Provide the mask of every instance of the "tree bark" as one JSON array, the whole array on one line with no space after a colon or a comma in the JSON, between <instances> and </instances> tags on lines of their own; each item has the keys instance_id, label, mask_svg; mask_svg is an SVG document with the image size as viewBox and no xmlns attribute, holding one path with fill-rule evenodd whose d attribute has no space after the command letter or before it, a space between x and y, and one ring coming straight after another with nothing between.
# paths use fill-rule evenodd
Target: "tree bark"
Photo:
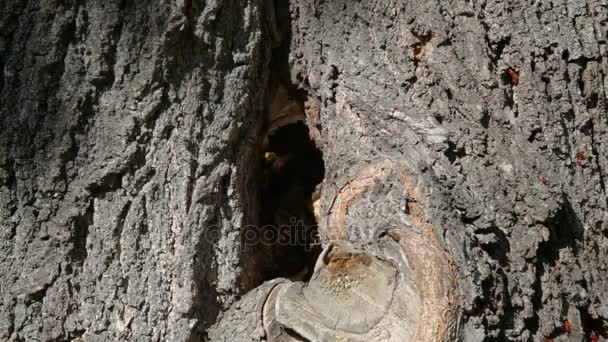
<instances>
[{"instance_id":1,"label":"tree bark","mask_svg":"<svg viewBox=\"0 0 608 342\"><path fill-rule=\"evenodd\" d=\"M174 1L3 1L0 5L0 193L0 340L170 341L419 341L584 341L608 338L608 178L608 65L606 58L608 7L603 1L383 1L314 0ZM289 237L305 233L305 243L284 243L267 232ZM293 218L305 227L282 231ZM308 136L300 135L304 123Z\"/></svg>"},{"instance_id":2,"label":"tree bark","mask_svg":"<svg viewBox=\"0 0 608 342\"><path fill-rule=\"evenodd\" d=\"M1 127L1 273L0 340L171 341L201 340L221 309L253 281L241 270L246 268L238 229L253 219L245 215L256 212L253 196L245 193L252 182L254 155L250 141L259 128L263 98L257 97L257 90L264 87L267 72L264 60L270 51L262 36L263 12L258 1L177 1L1 1Z\"/></svg>"}]
</instances>

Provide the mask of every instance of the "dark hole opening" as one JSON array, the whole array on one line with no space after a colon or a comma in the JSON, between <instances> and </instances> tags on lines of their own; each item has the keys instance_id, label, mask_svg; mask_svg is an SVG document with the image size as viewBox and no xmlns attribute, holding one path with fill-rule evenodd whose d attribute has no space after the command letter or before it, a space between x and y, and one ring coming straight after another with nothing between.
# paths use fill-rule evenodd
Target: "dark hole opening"
<instances>
[{"instance_id":1,"label":"dark hole opening","mask_svg":"<svg viewBox=\"0 0 608 342\"><path fill-rule=\"evenodd\" d=\"M466 152L464 147L457 147L455 143L451 141L448 141L448 149L446 149L444 153L448 159L452 164L458 159L462 158L466 156Z\"/></svg>"},{"instance_id":2,"label":"dark hole opening","mask_svg":"<svg viewBox=\"0 0 608 342\"><path fill-rule=\"evenodd\" d=\"M583 228L581 222L568 199L564 198L564 203L552 219L548 222L547 226L550 232L548 240L540 243L538 253L540 261L552 267L559 263L560 259L560 250L565 249L571 249L575 256L583 242Z\"/></svg>"},{"instance_id":3,"label":"dark hole opening","mask_svg":"<svg viewBox=\"0 0 608 342\"><path fill-rule=\"evenodd\" d=\"M320 251L316 220L312 202L319 196L315 191L317 185L324 179L324 165L321 153L310 138L307 126L302 122L296 122L278 128L268 134L268 143L262 159L264 178L262 183L260 220L261 224L261 240L267 251L267 265L264 278L287 277L307 280L311 274L316 259Z\"/></svg>"},{"instance_id":4,"label":"dark hole opening","mask_svg":"<svg viewBox=\"0 0 608 342\"><path fill-rule=\"evenodd\" d=\"M591 334L596 334L596 338L597 337L601 336L605 338L608 337L608 327L600 317L592 317L588 312L589 306L584 306L586 307L579 308L583 330L585 333L586 337L591 338Z\"/></svg>"},{"instance_id":5,"label":"dark hole opening","mask_svg":"<svg viewBox=\"0 0 608 342\"><path fill-rule=\"evenodd\" d=\"M94 216L94 205L93 200L91 200L85 212L82 214L76 217L73 223L72 240L73 246L69 254L76 263L82 264L88 255L86 246L86 242L90 227L94 224L93 218Z\"/></svg>"}]
</instances>

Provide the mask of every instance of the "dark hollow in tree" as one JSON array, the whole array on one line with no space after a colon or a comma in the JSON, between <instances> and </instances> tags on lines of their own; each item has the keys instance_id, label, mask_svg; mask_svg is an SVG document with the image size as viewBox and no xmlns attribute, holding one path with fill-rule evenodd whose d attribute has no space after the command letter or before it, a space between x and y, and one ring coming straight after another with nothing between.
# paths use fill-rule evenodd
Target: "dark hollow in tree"
<instances>
[{"instance_id":1,"label":"dark hollow in tree","mask_svg":"<svg viewBox=\"0 0 608 342\"><path fill-rule=\"evenodd\" d=\"M280 127L269 133L264 161L264 179L259 183L262 185L260 203L261 203L260 234L264 237L261 241L270 256L264 263L269 269L266 273L266 281L278 277L291 277L300 274L304 277L309 274L320 251L316 220L313 207L313 196L316 187L323 179L324 169L322 155L310 139L308 129L304 123L298 122Z\"/></svg>"}]
</instances>

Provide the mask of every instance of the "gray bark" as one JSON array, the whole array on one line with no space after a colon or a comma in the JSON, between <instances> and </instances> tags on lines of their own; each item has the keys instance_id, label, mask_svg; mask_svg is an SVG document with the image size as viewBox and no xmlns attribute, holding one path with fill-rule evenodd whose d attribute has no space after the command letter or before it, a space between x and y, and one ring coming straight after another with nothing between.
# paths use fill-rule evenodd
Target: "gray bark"
<instances>
[{"instance_id":1,"label":"gray bark","mask_svg":"<svg viewBox=\"0 0 608 342\"><path fill-rule=\"evenodd\" d=\"M263 101L255 94L265 83L265 56L269 53L261 33L262 12L257 2L233 2L81 1L4 1L0 3L1 128L0 264L1 270L0 340L165 341L200 340L220 309L252 281L242 271L245 267L238 229L250 219L243 213L254 212L242 186L251 182L252 153L248 137L257 129Z\"/></svg>"},{"instance_id":2,"label":"gray bark","mask_svg":"<svg viewBox=\"0 0 608 342\"><path fill-rule=\"evenodd\" d=\"M602 0L558 1L351 1L345 0L259 1L23 1L1 0L0 13L0 340L153 341L364 340L561 341L588 341L592 334L608 339L608 103L606 47L608 5ZM265 183L273 174L264 163L267 133L287 107L291 122L305 120L312 140L323 152L324 178L320 185L319 236L325 250L310 273L300 251L265 243L251 244L248 235L286 206L300 218L310 216L304 207L308 199L299 189L271 199ZM333 322L326 317L342 317L344 307L360 308L365 314ZM377 311L356 300L359 293L369 294ZM334 288L336 304L324 288ZM406 312L407 320L390 320ZM382 285L369 279L387 279Z\"/></svg>"},{"instance_id":3,"label":"gray bark","mask_svg":"<svg viewBox=\"0 0 608 342\"><path fill-rule=\"evenodd\" d=\"M462 339L470 341L489 340L588 340L593 331L607 338L608 300L605 259L608 248L606 213L607 121L606 4L594 1L547 1L532 3L521 1L425 1L303 2L293 5L292 76L319 102L326 167L322 206L328 207L341 185L353 177L348 173L383 158L393 160L418 178L425 217L457 265L465 315ZM371 230L383 221L363 221ZM567 319L573 328L569 335L563 330ZM357 223L365 217L349 211Z\"/></svg>"}]
</instances>

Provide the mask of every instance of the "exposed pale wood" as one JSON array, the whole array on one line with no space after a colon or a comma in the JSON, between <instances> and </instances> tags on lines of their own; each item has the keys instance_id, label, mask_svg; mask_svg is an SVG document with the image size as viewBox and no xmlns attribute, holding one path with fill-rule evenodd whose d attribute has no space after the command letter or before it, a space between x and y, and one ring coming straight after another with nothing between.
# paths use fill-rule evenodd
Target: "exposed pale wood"
<instances>
[{"instance_id":1,"label":"exposed pale wood","mask_svg":"<svg viewBox=\"0 0 608 342\"><path fill-rule=\"evenodd\" d=\"M436 341L457 338L460 317L457 303L449 302L450 272L442 250L428 245L430 240L421 229L417 231L394 230L390 233L399 243L391 238L383 239L377 250L371 254L343 243L333 245L324 251L319 258L313 277L306 283L281 284L270 296L265 311L264 326L271 342L274 335L277 341L283 341L282 327L293 331L308 341ZM378 259L375 253L386 253L385 257Z\"/></svg>"}]
</instances>

